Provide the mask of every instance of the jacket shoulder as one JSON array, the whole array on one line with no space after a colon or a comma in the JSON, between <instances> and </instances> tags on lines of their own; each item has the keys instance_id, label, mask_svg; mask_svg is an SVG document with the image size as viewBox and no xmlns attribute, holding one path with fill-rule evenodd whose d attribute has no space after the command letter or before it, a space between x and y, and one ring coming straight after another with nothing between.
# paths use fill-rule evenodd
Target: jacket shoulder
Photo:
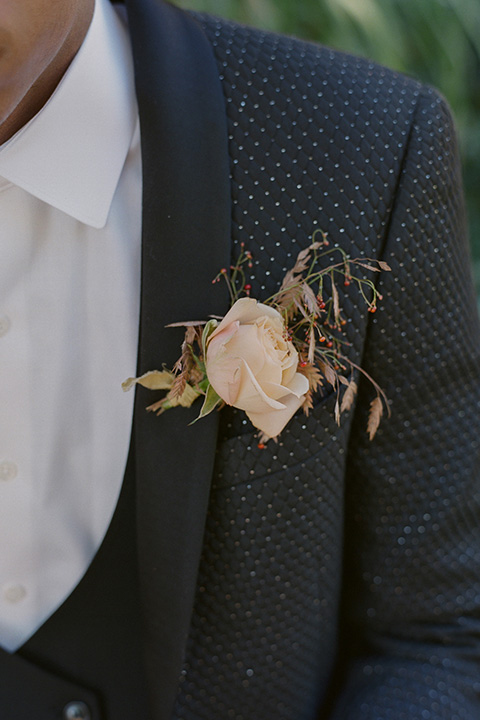
<instances>
[{"instance_id":1,"label":"jacket shoulder","mask_svg":"<svg viewBox=\"0 0 480 720\"><path fill-rule=\"evenodd\" d=\"M288 95L290 103L300 106L317 98L336 105L347 104L364 106L358 117L369 114L383 121L382 112L394 116L411 114L424 87L416 80L366 59L293 37L274 33L250 27L203 13L194 13L213 47L224 85L234 93L241 91L246 94L271 95L270 100L274 102L281 95Z\"/></svg>"}]
</instances>

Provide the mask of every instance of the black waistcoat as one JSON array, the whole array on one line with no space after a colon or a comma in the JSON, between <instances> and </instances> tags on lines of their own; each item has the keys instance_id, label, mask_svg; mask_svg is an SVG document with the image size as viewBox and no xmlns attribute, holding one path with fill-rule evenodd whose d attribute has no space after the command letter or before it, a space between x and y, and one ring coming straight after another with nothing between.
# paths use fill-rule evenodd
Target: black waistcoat
<instances>
[{"instance_id":1,"label":"black waistcoat","mask_svg":"<svg viewBox=\"0 0 480 720\"><path fill-rule=\"evenodd\" d=\"M135 530L135 504L133 458L130 452L124 483L116 511L104 541L82 581L58 610L14 655L0 651L0 718L10 720L61 720L64 708L73 701L81 701L89 707L91 720L145 720L148 716L141 649Z\"/></svg>"}]
</instances>

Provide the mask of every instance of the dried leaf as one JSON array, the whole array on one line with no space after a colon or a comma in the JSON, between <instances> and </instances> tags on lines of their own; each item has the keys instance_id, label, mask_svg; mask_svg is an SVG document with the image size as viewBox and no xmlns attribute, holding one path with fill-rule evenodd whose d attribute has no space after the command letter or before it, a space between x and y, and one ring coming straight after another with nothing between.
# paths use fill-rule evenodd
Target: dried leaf
<instances>
[{"instance_id":1,"label":"dried leaf","mask_svg":"<svg viewBox=\"0 0 480 720\"><path fill-rule=\"evenodd\" d=\"M337 374L328 363L319 360L318 363L320 369L327 381L331 385L335 388L337 384Z\"/></svg>"},{"instance_id":2,"label":"dried leaf","mask_svg":"<svg viewBox=\"0 0 480 720\"><path fill-rule=\"evenodd\" d=\"M309 411L313 408L313 394L310 389L306 394L305 397L304 401L302 404L302 409L305 415L307 416L309 415Z\"/></svg>"},{"instance_id":3,"label":"dried leaf","mask_svg":"<svg viewBox=\"0 0 480 720\"><path fill-rule=\"evenodd\" d=\"M347 411L351 409L358 388L356 382L352 380L348 384L348 386L345 391L342 399L341 408L341 412Z\"/></svg>"},{"instance_id":4,"label":"dried leaf","mask_svg":"<svg viewBox=\"0 0 480 720\"><path fill-rule=\"evenodd\" d=\"M167 396L161 400L145 408L149 411L157 412L158 416L166 410L179 406L186 407L190 407L199 396L201 393L187 383L182 394L174 397L171 392L167 394Z\"/></svg>"},{"instance_id":5,"label":"dried leaf","mask_svg":"<svg viewBox=\"0 0 480 720\"><path fill-rule=\"evenodd\" d=\"M391 267L384 261L378 261L378 263L381 269L385 271L391 271Z\"/></svg>"},{"instance_id":6,"label":"dried leaf","mask_svg":"<svg viewBox=\"0 0 480 720\"><path fill-rule=\"evenodd\" d=\"M338 291L334 282L333 276L331 280L332 290L332 294L334 314L335 321L339 323L340 315L340 311L339 296Z\"/></svg>"},{"instance_id":7,"label":"dried leaf","mask_svg":"<svg viewBox=\"0 0 480 720\"><path fill-rule=\"evenodd\" d=\"M280 293L275 297L275 303L278 309L286 311L287 320L292 318L294 316L296 309L296 302L299 294L299 290L298 286L294 288L289 287Z\"/></svg>"},{"instance_id":8,"label":"dried leaf","mask_svg":"<svg viewBox=\"0 0 480 720\"><path fill-rule=\"evenodd\" d=\"M380 268L373 266L366 262L362 261L357 261L357 264L363 268L374 272L380 272Z\"/></svg>"},{"instance_id":9,"label":"dried leaf","mask_svg":"<svg viewBox=\"0 0 480 720\"><path fill-rule=\"evenodd\" d=\"M204 380L206 376L205 374L205 370L200 367L195 363L191 369L188 376L188 382L194 386L200 384Z\"/></svg>"},{"instance_id":10,"label":"dried leaf","mask_svg":"<svg viewBox=\"0 0 480 720\"><path fill-rule=\"evenodd\" d=\"M122 389L126 391L130 390L135 384L139 384L146 388L153 390L168 390L172 387L175 377L173 373L167 370L162 371L154 370L155 371L150 371L137 378L129 378L122 383Z\"/></svg>"},{"instance_id":11,"label":"dried leaf","mask_svg":"<svg viewBox=\"0 0 480 720\"><path fill-rule=\"evenodd\" d=\"M190 370L194 364L194 360L192 346L197 336L197 328L193 326L187 326L183 342L181 348L181 356L176 362L173 368L173 373L181 373L182 378L183 388L188 376ZM177 387L177 381L174 386Z\"/></svg>"},{"instance_id":12,"label":"dried leaf","mask_svg":"<svg viewBox=\"0 0 480 720\"><path fill-rule=\"evenodd\" d=\"M300 277L294 273L293 269L289 269L285 275L281 284L277 297L280 297L281 294L292 286L297 285L300 279Z\"/></svg>"},{"instance_id":13,"label":"dried leaf","mask_svg":"<svg viewBox=\"0 0 480 720\"><path fill-rule=\"evenodd\" d=\"M309 388L312 393L316 392L318 388L323 385L323 376L319 369L313 364L308 364L303 366L299 365L296 371L308 378L309 384Z\"/></svg>"},{"instance_id":14,"label":"dried leaf","mask_svg":"<svg viewBox=\"0 0 480 720\"><path fill-rule=\"evenodd\" d=\"M381 398L378 395L371 403L367 427L367 431L370 440L373 440L379 426L381 418L383 414L383 406Z\"/></svg>"},{"instance_id":15,"label":"dried leaf","mask_svg":"<svg viewBox=\"0 0 480 720\"><path fill-rule=\"evenodd\" d=\"M201 393L190 385L186 384L185 388L182 394L178 396L172 396L171 392L167 394L167 399L170 403L171 407L181 406L184 407L190 407L193 403L199 396Z\"/></svg>"},{"instance_id":16,"label":"dried leaf","mask_svg":"<svg viewBox=\"0 0 480 720\"><path fill-rule=\"evenodd\" d=\"M308 267L313 248L314 249L312 245L311 245L299 252L296 259L295 264L292 269L293 272L299 274L303 273Z\"/></svg>"},{"instance_id":17,"label":"dried leaf","mask_svg":"<svg viewBox=\"0 0 480 720\"><path fill-rule=\"evenodd\" d=\"M150 412L154 412L158 415L160 415L167 409L173 406L169 403L165 397L163 399L152 404L146 407L146 410Z\"/></svg>"},{"instance_id":18,"label":"dried leaf","mask_svg":"<svg viewBox=\"0 0 480 720\"><path fill-rule=\"evenodd\" d=\"M169 393L172 398L181 396L183 393L187 384L187 378L185 372L181 372L176 378Z\"/></svg>"},{"instance_id":19,"label":"dried leaf","mask_svg":"<svg viewBox=\"0 0 480 720\"><path fill-rule=\"evenodd\" d=\"M308 361L309 363L313 365L315 358L315 329L313 325L310 329L309 338Z\"/></svg>"},{"instance_id":20,"label":"dried leaf","mask_svg":"<svg viewBox=\"0 0 480 720\"><path fill-rule=\"evenodd\" d=\"M165 327L169 328L182 327L203 327L206 323L208 321L202 320L204 321L188 321L171 323L165 326Z\"/></svg>"},{"instance_id":21,"label":"dried leaf","mask_svg":"<svg viewBox=\"0 0 480 720\"><path fill-rule=\"evenodd\" d=\"M304 271L308 269L312 253L323 245L319 242L315 242L298 253L294 266L285 275L280 288L279 293L293 285L297 285L302 282L303 277L302 275Z\"/></svg>"},{"instance_id":22,"label":"dried leaf","mask_svg":"<svg viewBox=\"0 0 480 720\"><path fill-rule=\"evenodd\" d=\"M301 289L302 293L303 300L305 305L308 309L311 314L318 315L319 311L317 299L315 294L311 287L306 283L302 283Z\"/></svg>"},{"instance_id":23,"label":"dried leaf","mask_svg":"<svg viewBox=\"0 0 480 720\"><path fill-rule=\"evenodd\" d=\"M197 334L196 329L197 326L188 326L185 333L185 336L183 345L186 345L191 346L195 340Z\"/></svg>"},{"instance_id":24,"label":"dried leaf","mask_svg":"<svg viewBox=\"0 0 480 720\"><path fill-rule=\"evenodd\" d=\"M335 420L338 426L340 425L340 415L341 413L339 404L338 399L338 397L335 404L334 417L335 415Z\"/></svg>"}]
</instances>

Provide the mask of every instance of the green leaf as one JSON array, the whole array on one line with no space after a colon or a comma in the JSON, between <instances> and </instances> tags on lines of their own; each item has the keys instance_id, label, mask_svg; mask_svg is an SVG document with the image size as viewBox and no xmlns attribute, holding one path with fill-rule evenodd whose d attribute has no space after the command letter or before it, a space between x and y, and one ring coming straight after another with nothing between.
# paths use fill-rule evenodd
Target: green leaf
<instances>
[{"instance_id":1,"label":"green leaf","mask_svg":"<svg viewBox=\"0 0 480 720\"><path fill-rule=\"evenodd\" d=\"M199 415L194 422L204 417L213 411L222 401L220 397L216 392L210 384L208 387L205 395L205 399Z\"/></svg>"},{"instance_id":2,"label":"green leaf","mask_svg":"<svg viewBox=\"0 0 480 720\"><path fill-rule=\"evenodd\" d=\"M208 339L214 331L218 325L218 321L215 319L210 319L206 324L203 331L202 336L202 345L203 359L206 355L206 347Z\"/></svg>"}]
</instances>

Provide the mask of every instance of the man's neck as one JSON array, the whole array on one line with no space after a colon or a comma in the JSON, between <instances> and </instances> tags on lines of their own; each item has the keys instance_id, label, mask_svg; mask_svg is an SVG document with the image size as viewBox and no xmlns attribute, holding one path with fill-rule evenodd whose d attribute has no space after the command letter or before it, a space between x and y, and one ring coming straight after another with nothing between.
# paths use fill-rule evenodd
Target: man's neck
<instances>
[{"instance_id":1,"label":"man's neck","mask_svg":"<svg viewBox=\"0 0 480 720\"><path fill-rule=\"evenodd\" d=\"M91 22L94 8L94 1L92 0L90 8L79 17L77 22L73 26L65 41L52 61L16 106L0 124L0 145L8 140L34 117L46 103L55 90L79 49L82 44Z\"/></svg>"}]
</instances>

